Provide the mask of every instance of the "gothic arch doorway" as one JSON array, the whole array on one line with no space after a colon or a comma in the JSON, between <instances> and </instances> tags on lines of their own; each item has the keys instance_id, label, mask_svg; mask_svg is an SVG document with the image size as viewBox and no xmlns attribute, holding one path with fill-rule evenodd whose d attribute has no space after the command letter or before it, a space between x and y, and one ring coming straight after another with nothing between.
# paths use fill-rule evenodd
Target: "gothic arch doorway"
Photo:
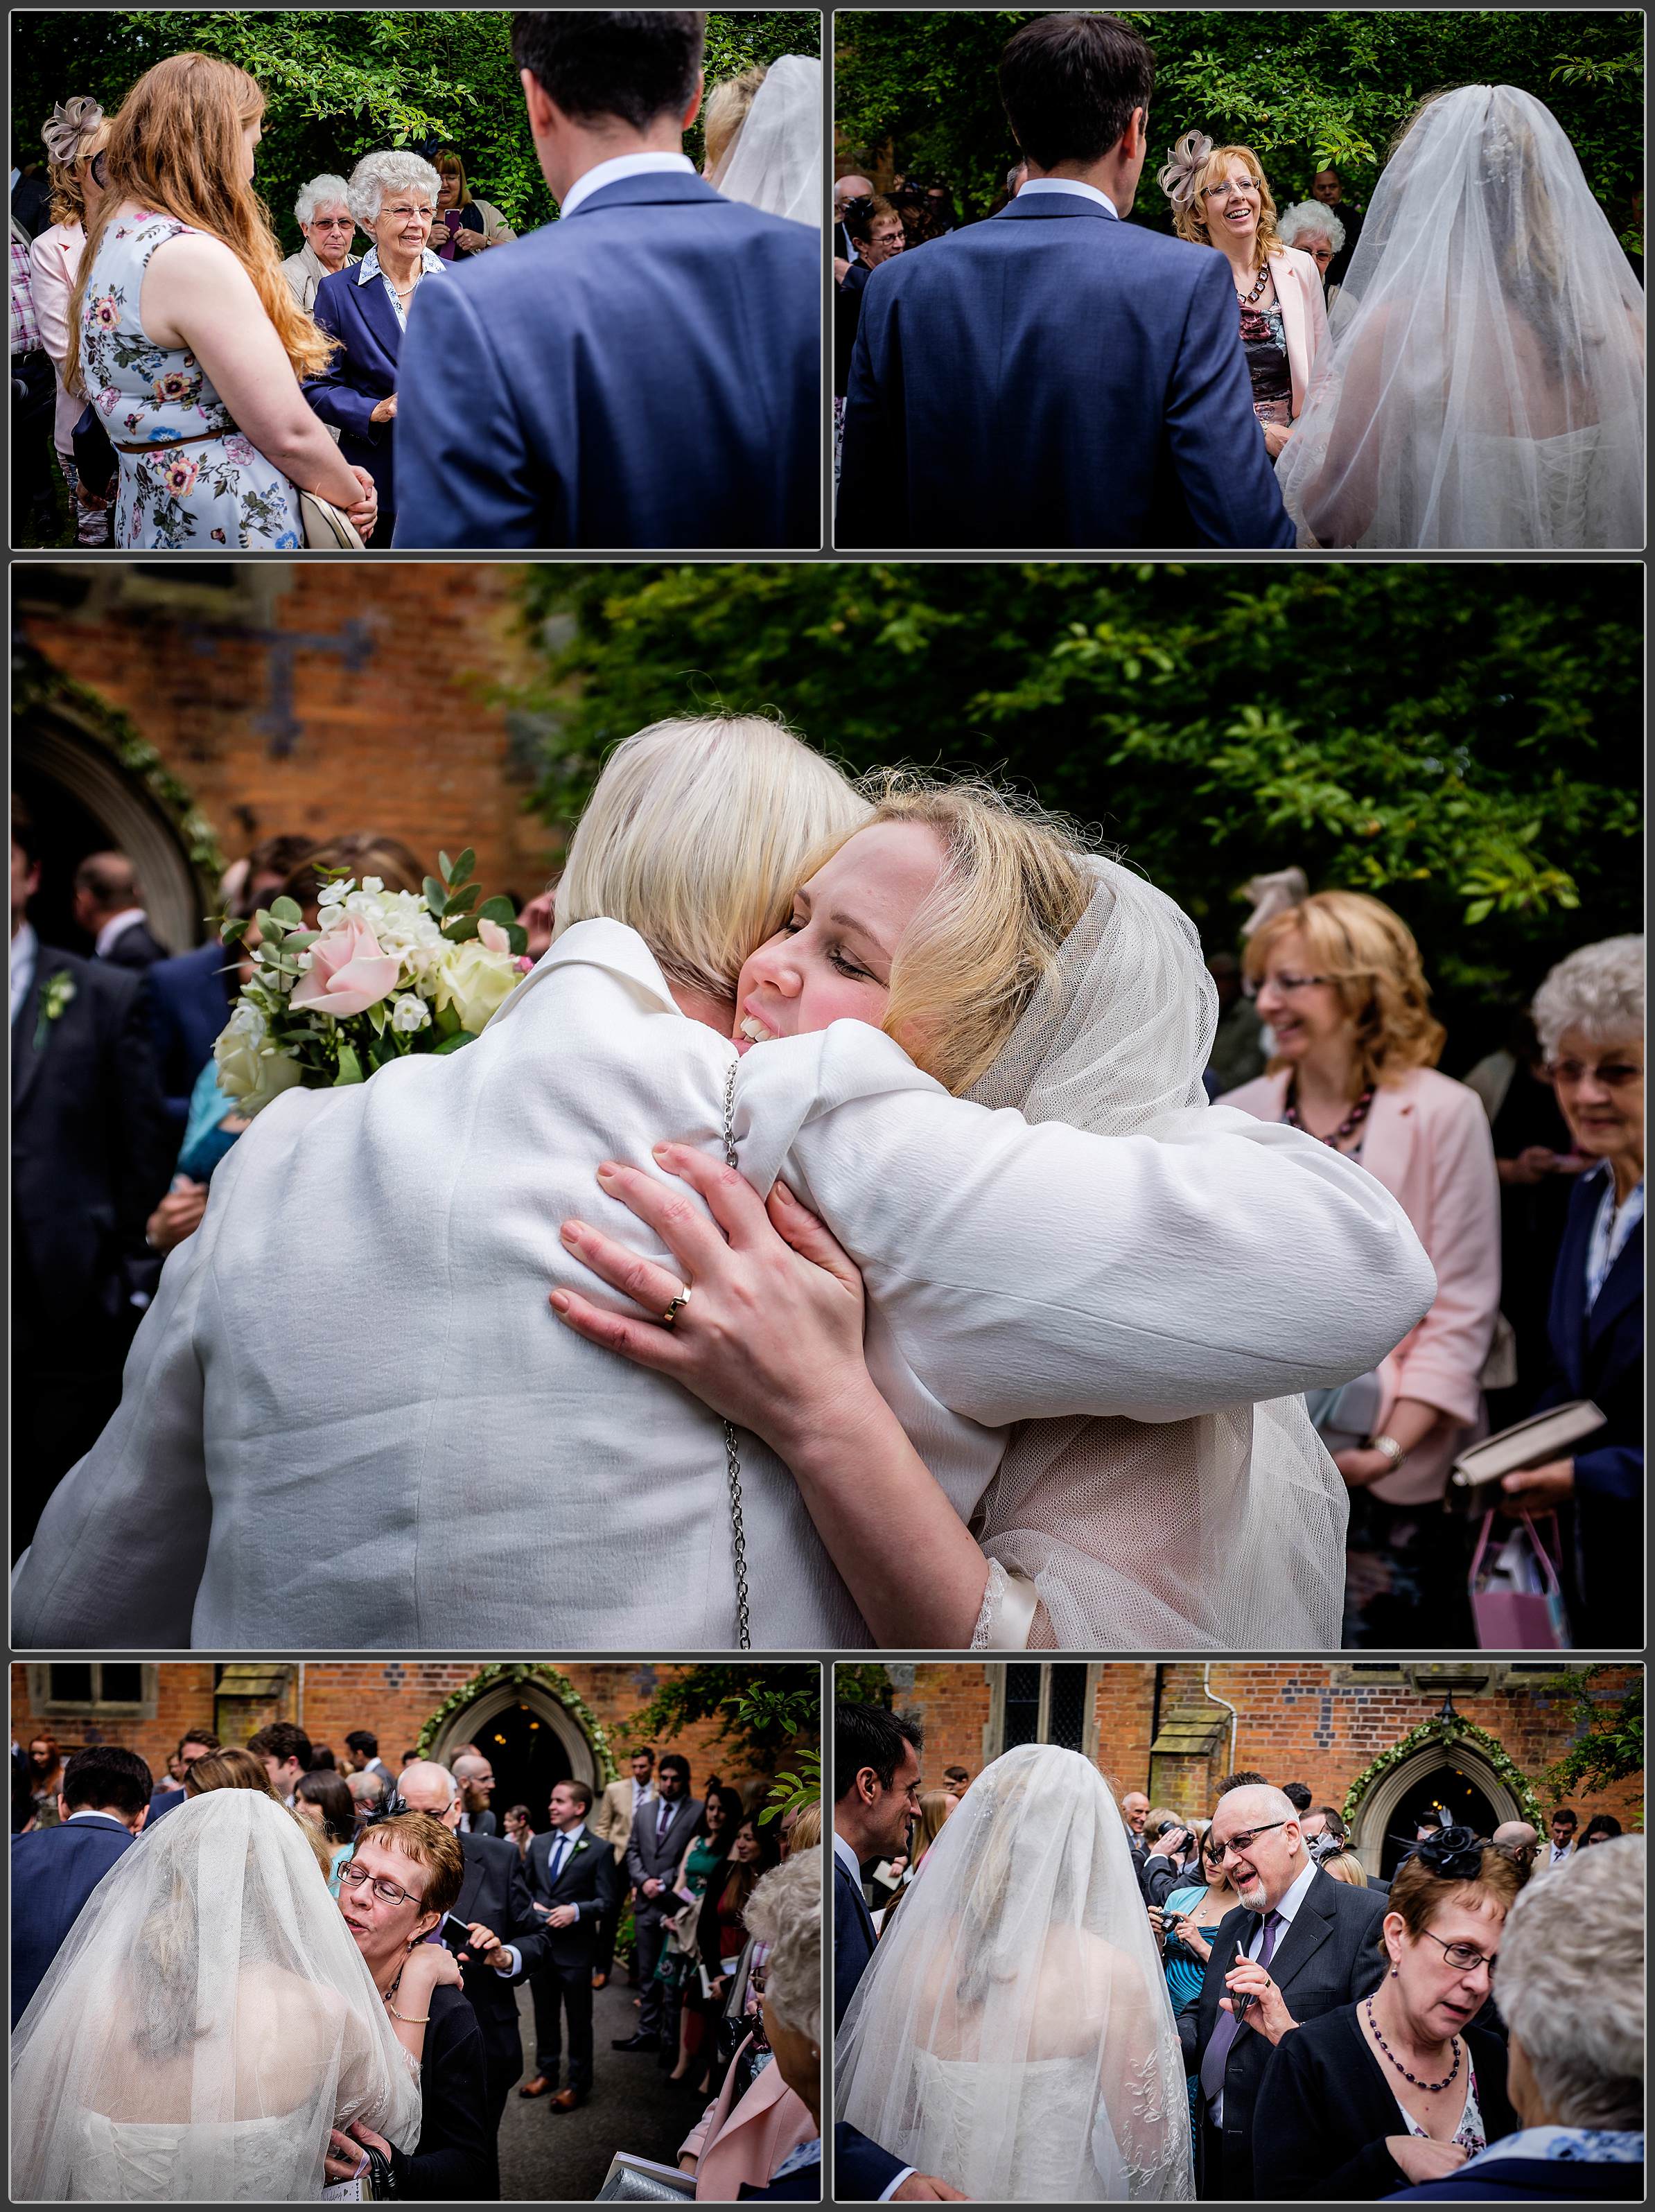
<instances>
[{"instance_id":1,"label":"gothic arch doorway","mask_svg":"<svg viewBox=\"0 0 1655 2212\"><path fill-rule=\"evenodd\" d=\"M576 1778L599 1790L606 1778L602 1760L580 1718L560 1699L551 1680L526 1670L515 1680L479 1679L475 1694L448 1712L429 1743L429 1756L446 1765L459 1745L473 1741L490 1757L496 1783L490 1804L498 1820L513 1805L526 1804L537 1832L549 1826L547 1807L552 1786L559 1780Z\"/></svg>"},{"instance_id":2,"label":"gothic arch doorway","mask_svg":"<svg viewBox=\"0 0 1655 2212\"><path fill-rule=\"evenodd\" d=\"M1466 1741L1444 1741L1435 1735L1378 1778L1355 1809L1350 1826L1355 1848L1367 1870L1389 1879L1413 1838L1421 1816L1434 1808L1488 1835L1500 1823L1526 1817L1518 1798L1482 1752Z\"/></svg>"}]
</instances>

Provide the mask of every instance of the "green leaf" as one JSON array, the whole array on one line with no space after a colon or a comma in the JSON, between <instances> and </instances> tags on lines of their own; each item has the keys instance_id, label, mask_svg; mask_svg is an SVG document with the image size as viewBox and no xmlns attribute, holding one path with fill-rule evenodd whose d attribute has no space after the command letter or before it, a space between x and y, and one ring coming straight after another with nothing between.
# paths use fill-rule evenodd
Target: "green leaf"
<instances>
[{"instance_id":1,"label":"green leaf","mask_svg":"<svg viewBox=\"0 0 1655 2212\"><path fill-rule=\"evenodd\" d=\"M364 1079L361 1060L355 1048L350 1044L342 1042L338 1049L338 1072L335 1078L334 1087L341 1087L362 1082Z\"/></svg>"},{"instance_id":2,"label":"green leaf","mask_svg":"<svg viewBox=\"0 0 1655 2212\"><path fill-rule=\"evenodd\" d=\"M367 1008L367 1016L376 1035L382 1036L388 1018L387 1003L383 999Z\"/></svg>"},{"instance_id":3,"label":"green leaf","mask_svg":"<svg viewBox=\"0 0 1655 2212\"><path fill-rule=\"evenodd\" d=\"M505 927L511 954L520 958L526 955L528 941L526 931L514 921Z\"/></svg>"},{"instance_id":4,"label":"green leaf","mask_svg":"<svg viewBox=\"0 0 1655 2212\"><path fill-rule=\"evenodd\" d=\"M474 850L468 847L460 854L453 865L452 872L445 872L451 888L459 890L466 884L474 872L476 858Z\"/></svg>"},{"instance_id":5,"label":"green leaf","mask_svg":"<svg viewBox=\"0 0 1655 2212\"><path fill-rule=\"evenodd\" d=\"M461 1030L457 1033L445 1038L443 1042L434 1048L430 1056L443 1056L459 1049L475 1041L475 1033Z\"/></svg>"},{"instance_id":6,"label":"green leaf","mask_svg":"<svg viewBox=\"0 0 1655 2212\"><path fill-rule=\"evenodd\" d=\"M468 915L459 917L445 921L442 927L442 934L447 940L452 943L464 942L478 936L478 918Z\"/></svg>"},{"instance_id":7,"label":"green leaf","mask_svg":"<svg viewBox=\"0 0 1655 2212\"><path fill-rule=\"evenodd\" d=\"M435 878L428 876L423 878L423 887L424 898L433 915L440 918L445 911L447 904L447 896L443 884Z\"/></svg>"},{"instance_id":8,"label":"green leaf","mask_svg":"<svg viewBox=\"0 0 1655 2212\"><path fill-rule=\"evenodd\" d=\"M478 918L491 921L503 928L508 928L516 923L516 911L510 900L503 896L496 895L485 901L478 910Z\"/></svg>"},{"instance_id":9,"label":"green leaf","mask_svg":"<svg viewBox=\"0 0 1655 2212\"><path fill-rule=\"evenodd\" d=\"M301 927L303 921L302 912L296 902L289 896L283 895L277 897L271 903L270 913L287 929Z\"/></svg>"}]
</instances>

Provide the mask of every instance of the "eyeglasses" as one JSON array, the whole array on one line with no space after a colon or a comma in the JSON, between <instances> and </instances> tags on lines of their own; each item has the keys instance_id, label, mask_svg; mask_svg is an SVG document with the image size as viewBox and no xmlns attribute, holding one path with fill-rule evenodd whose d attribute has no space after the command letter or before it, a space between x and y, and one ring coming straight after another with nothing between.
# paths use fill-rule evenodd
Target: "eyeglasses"
<instances>
[{"instance_id":1,"label":"eyeglasses","mask_svg":"<svg viewBox=\"0 0 1655 2212\"><path fill-rule=\"evenodd\" d=\"M1266 975L1264 983L1283 996L1293 996L1309 988L1327 984L1331 979L1323 975L1299 976L1287 973Z\"/></svg>"},{"instance_id":2,"label":"eyeglasses","mask_svg":"<svg viewBox=\"0 0 1655 2212\"><path fill-rule=\"evenodd\" d=\"M423 1901L422 1896L383 1879L373 1879L371 1887L374 1895L388 1906L405 1902L419 1906ZM339 1870L340 1885L355 1888L371 1880L367 1870L353 1861L345 1863Z\"/></svg>"},{"instance_id":3,"label":"eyeglasses","mask_svg":"<svg viewBox=\"0 0 1655 2212\"><path fill-rule=\"evenodd\" d=\"M318 216L313 218L310 227L328 229L342 228L347 230L354 230L355 225L354 219L349 216L336 217Z\"/></svg>"},{"instance_id":4,"label":"eyeglasses","mask_svg":"<svg viewBox=\"0 0 1655 2212\"><path fill-rule=\"evenodd\" d=\"M1642 1080L1644 1071L1641 1066L1619 1061L1594 1065L1571 1059L1549 1063L1547 1072L1554 1082L1575 1087L1591 1076L1611 1091L1628 1088Z\"/></svg>"},{"instance_id":5,"label":"eyeglasses","mask_svg":"<svg viewBox=\"0 0 1655 2212\"><path fill-rule=\"evenodd\" d=\"M90 173L93 179L100 188L106 188L108 180L107 173L107 155L106 149L99 151L93 158L90 166Z\"/></svg>"},{"instance_id":6,"label":"eyeglasses","mask_svg":"<svg viewBox=\"0 0 1655 2212\"><path fill-rule=\"evenodd\" d=\"M1480 1966L1486 1967L1492 1980L1495 1970L1496 1959L1483 1954L1474 1946L1463 1942L1448 1942L1426 1929L1420 1931L1443 1948L1446 1963L1457 1971L1469 1972Z\"/></svg>"},{"instance_id":7,"label":"eyeglasses","mask_svg":"<svg viewBox=\"0 0 1655 2212\"><path fill-rule=\"evenodd\" d=\"M1212 184L1203 188L1202 197L1213 198L1223 198L1237 191L1256 195L1260 194L1262 190L1260 179L1247 178Z\"/></svg>"},{"instance_id":8,"label":"eyeglasses","mask_svg":"<svg viewBox=\"0 0 1655 2212\"><path fill-rule=\"evenodd\" d=\"M434 211L429 206L416 206L406 204L399 204L380 210L382 216L387 216L400 220L416 217L429 220L433 218Z\"/></svg>"},{"instance_id":9,"label":"eyeglasses","mask_svg":"<svg viewBox=\"0 0 1655 2212\"><path fill-rule=\"evenodd\" d=\"M1280 1820L1248 1831L1241 1832L1224 1843L1214 1847L1217 1852L1217 1863L1221 1863L1229 1854L1241 1855L1247 1851L1261 1835L1287 1825L1287 1820Z\"/></svg>"}]
</instances>

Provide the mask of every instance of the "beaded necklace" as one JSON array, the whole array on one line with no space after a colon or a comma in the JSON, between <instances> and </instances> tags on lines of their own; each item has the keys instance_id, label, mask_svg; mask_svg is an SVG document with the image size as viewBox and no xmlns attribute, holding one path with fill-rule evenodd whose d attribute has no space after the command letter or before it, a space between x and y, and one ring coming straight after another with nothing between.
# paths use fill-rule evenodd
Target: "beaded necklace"
<instances>
[{"instance_id":1,"label":"beaded necklace","mask_svg":"<svg viewBox=\"0 0 1655 2212\"><path fill-rule=\"evenodd\" d=\"M1375 1094L1374 1086L1369 1085L1363 1091L1349 1114L1336 1130L1317 1140L1336 1148L1366 1121ZM1290 1085L1283 1115L1284 1121L1289 1126L1304 1128L1297 1106L1296 1085Z\"/></svg>"},{"instance_id":2,"label":"beaded necklace","mask_svg":"<svg viewBox=\"0 0 1655 2212\"><path fill-rule=\"evenodd\" d=\"M1384 2057L1409 2082L1427 2094L1436 2094L1448 2089L1456 2079L1459 2069L1462 2052L1458 2036L1450 2038L1454 2056L1450 2075L1440 2082L1433 2083L1421 2081L1391 2051L1377 2024L1374 2015L1372 1996L1366 2000L1365 2008L1368 2027Z\"/></svg>"}]
</instances>

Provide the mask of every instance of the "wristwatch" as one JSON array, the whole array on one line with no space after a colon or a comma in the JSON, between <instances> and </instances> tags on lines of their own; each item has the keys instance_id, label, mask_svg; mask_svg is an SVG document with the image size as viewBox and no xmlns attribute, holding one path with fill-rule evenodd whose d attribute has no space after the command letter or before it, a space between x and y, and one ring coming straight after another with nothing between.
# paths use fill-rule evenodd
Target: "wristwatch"
<instances>
[{"instance_id":1,"label":"wristwatch","mask_svg":"<svg viewBox=\"0 0 1655 2212\"><path fill-rule=\"evenodd\" d=\"M1378 1451L1390 1462L1391 1471L1396 1471L1408 1456L1407 1451L1397 1440L1388 1435L1383 1434L1372 1437L1369 1440L1369 1449Z\"/></svg>"}]
</instances>

